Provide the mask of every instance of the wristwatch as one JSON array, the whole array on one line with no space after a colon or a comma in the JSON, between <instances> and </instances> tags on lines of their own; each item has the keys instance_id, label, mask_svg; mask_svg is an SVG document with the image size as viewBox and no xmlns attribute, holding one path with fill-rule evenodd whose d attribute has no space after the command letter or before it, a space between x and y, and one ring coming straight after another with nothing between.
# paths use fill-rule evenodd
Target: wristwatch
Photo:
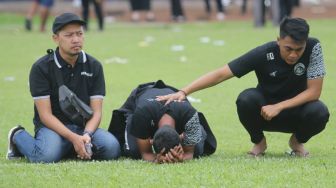
<instances>
[{"instance_id":1,"label":"wristwatch","mask_svg":"<svg viewBox=\"0 0 336 188\"><path fill-rule=\"evenodd\" d=\"M93 132L89 131L85 131L84 130L83 135L88 134L91 139L93 136Z\"/></svg>"}]
</instances>

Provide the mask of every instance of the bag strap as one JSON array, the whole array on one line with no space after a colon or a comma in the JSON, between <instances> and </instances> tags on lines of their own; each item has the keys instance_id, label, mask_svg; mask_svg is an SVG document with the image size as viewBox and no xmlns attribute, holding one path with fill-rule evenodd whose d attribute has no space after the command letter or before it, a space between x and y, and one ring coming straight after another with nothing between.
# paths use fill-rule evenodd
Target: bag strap
<instances>
[{"instance_id":1,"label":"bag strap","mask_svg":"<svg viewBox=\"0 0 336 188\"><path fill-rule=\"evenodd\" d=\"M58 86L59 87L63 85L64 85L62 74L61 70L60 69L56 64L57 59L55 51L51 49L47 49L47 53L49 56L48 62L51 63L52 63L51 68L51 69L53 72L56 78L56 82Z\"/></svg>"},{"instance_id":2,"label":"bag strap","mask_svg":"<svg viewBox=\"0 0 336 188\"><path fill-rule=\"evenodd\" d=\"M59 67L54 63L54 73L56 77L56 81L58 86L60 87L60 86L64 85L62 73ZM56 58L56 55L54 51L54 58Z\"/></svg>"},{"instance_id":3,"label":"bag strap","mask_svg":"<svg viewBox=\"0 0 336 188\"><path fill-rule=\"evenodd\" d=\"M47 52L50 56L49 60L50 58L54 64L53 66L55 77L56 75L56 80L57 84L59 87L63 85L64 85L63 77L62 73L61 68L57 66L55 62L58 61L56 56L56 52L51 49L48 49ZM84 62L85 60L86 62L86 57L85 57L86 55L84 51L83 51L81 52L83 57L82 57ZM82 66L82 72L86 72L86 66Z\"/></svg>"}]
</instances>

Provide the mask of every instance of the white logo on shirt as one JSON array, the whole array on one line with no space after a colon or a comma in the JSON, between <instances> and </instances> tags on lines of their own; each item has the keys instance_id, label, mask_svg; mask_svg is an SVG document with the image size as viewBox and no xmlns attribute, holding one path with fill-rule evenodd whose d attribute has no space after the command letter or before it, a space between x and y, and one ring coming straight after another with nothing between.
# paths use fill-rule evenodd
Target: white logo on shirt
<instances>
[{"instance_id":1,"label":"white logo on shirt","mask_svg":"<svg viewBox=\"0 0 336 188\"><path fill-rule=\"evenodd\" d=\"M87 77L92 77L93 75L93 73L88 73L84 71L80 73L82 74L80 75L89 76Z\"/></svg>"},{"instance_id":2,"label":"white logo on shirt","mask_svg":"<svg viewBox=\"0 0 336 188\"><path fill-rule=\"evenodd\" d=\"M294 66L294 71L295 75L300 76L304 74L305 70L305 65L303 63L299 63Z\"/></svg>"},{"instance_id":3,"label":"white logo on shirt","mask_svg":"<svg viewBox=\"0 0 336 188\"><path fill-rule=\"evenodd\" d=\"M273 60L274 60L274 56L273 52L268 53L266 54L267 58L268 61Z\"/></svg>"},{"instance_id":4,"label":"white logo on shirt","mask_svg":"<svg viewBox=\"0 0 336 188\"><path fill-rule=\"evenodd\" d=\"M275 72L271 72L269 75L272 77L276 77L277 71L273 71Z\"/></svg>"}]
</instances>

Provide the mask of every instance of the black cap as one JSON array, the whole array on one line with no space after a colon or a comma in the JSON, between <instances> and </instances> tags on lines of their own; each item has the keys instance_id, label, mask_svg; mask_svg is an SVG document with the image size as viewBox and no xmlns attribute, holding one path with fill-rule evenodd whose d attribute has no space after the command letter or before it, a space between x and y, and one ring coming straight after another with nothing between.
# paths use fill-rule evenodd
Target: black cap
<instances>
[{"instance_id":1,"label":"black cap","mask_svg":"<svg viewBox=\"0 0 336 188\"><path fill-rule=\"evenodd\" d=\"M68 24L73 23L77 23L81 25L85 25L85 23L80 17L75 14L71 13L63 13L55 18L52 28L53 33L55 34L65 26Z\"/></svg>"}]
</instances>

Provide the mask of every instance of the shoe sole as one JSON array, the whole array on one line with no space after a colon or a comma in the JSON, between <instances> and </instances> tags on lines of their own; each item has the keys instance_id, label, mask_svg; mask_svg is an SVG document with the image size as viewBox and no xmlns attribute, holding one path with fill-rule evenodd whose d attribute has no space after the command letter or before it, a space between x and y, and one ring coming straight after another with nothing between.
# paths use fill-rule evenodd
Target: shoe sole
<instances>
[{"instance_id":1,"label":"shoe sole","mask_svg":"<svg viewBox=\"0 0 336 188\"><path fill-rule=\"evenodd\" d=\"M19 157L9 157L9 156L11 149L10 150L11 144L10 145L11 141L11 138L13 134L16 134L14 133L21 129L23 130L24 128L20 126L15 126L17 127L13 127L12 130L11 128L8 134L8 144L9 142L6 156L6 159L11 160L9 159L21 158Z\"/></svg>"}]
</instances>

